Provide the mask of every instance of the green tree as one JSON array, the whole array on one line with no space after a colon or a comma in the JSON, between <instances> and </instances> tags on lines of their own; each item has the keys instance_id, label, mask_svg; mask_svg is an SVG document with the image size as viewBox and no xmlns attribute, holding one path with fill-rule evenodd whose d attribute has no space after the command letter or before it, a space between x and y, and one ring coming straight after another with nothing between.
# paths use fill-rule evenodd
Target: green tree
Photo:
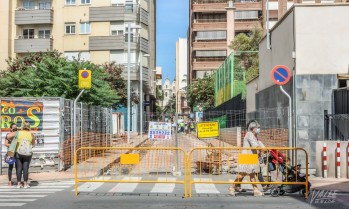
<instances>
[{"instance_id":1,"label":"green tree","mask_svg":"<svg viewBox=\"0 0 349 209\"><path fill-rule=\"evenodd\" d=\"M188 105L192 108L195 106L201 105L204 109L215 106L214 105L214 94L215 96L214 89L214 78L211 74L211 76L206 76L202 78L197 80L197 81L190 84L187 88L187 97Z\"/></svg>"},{"instance_id":2,"label":"green tree","mask_svg":"<svg viewBox=\"0 0 349 209\"><path fill-rule=\"evenodd\" d=\"M93 105L110 106L117 107L125 98L123 90L125 86L124 81L120 80L121 69L113 63L102 65L96 65L88 61L77 59L70 61L63 57L62 54L56 51L50 52L43 52L31 54L22 58L17 58L8 60L8 71L1 71L0 78L0 96L5 97L63 97L69 99L74 99L79 94L78 83L78 70L86 68L92 70L92 88L88 90L82 96L80 100L85 103Z\"/></svg>"},{"instance_id":3,"label":"green tree","mask_svg":"<svg viewBox=\"0 0 349 209\"><path fill-rule=\"evenodd\" d=\"M234 50L236 55L235 58L235 72L242 71L246 71L246 78L247 82L253 79L258 76L259 72L259 58L258 54L259 48L259 44L263 36L263 32L261 28L257 27L252 30L252 32L248 35L241 33L234 38L229 47Z\"/></svg>"}]
</instances>

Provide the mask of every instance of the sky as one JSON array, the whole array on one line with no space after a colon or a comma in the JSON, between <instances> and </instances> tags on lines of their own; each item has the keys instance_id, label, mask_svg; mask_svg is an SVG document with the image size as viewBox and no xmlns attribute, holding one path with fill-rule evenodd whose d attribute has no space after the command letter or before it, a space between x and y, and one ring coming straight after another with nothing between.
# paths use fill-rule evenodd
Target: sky
<instances>
[{"instance_id":1,"label":"sky","mask_svg":"<svg viewBox=\"0 0 349 209\"><path fill-rule=\"evenodd\" d=\"M189 16L188 18L189 8L188 10L189 5L188 0L157 0L156 3L156 41L156 66L161 66L163 74L162 75L163 81L168 78L172 81L174 80L176 72L176 41L180 38L185 38L187 35Z\"/></svg>"}]
</instances>

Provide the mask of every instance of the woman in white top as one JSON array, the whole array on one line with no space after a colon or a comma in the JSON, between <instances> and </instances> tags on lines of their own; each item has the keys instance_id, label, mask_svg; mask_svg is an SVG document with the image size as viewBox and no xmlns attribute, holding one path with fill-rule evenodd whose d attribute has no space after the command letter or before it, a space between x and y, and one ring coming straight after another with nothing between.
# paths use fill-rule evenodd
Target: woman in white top
<instances>
[{"instance_id":1,"label":"woman in white top","mask_svg":"<svg viewBox=\"0 0 349 209\"><path fill-rule=\"evenodd\" d=\"M243 147L246 148L251 148L264 147L263 143L257 139L257 136L260 132L260 126L258 122L256 121L251 121L248 126L248 131L245 136L243 142ZM258 164L239 164L238 167L239 174L235 180L234 182L241 182L246 175L250 175L250 181L252 182L256 182L255 176L260 170L259 162ZM238 183L229 187L230 194L235 197L235 191L242 191L236 187L240 184ZM256 196L263 196L264 194L258 189L256 184L252 184L254 189L253 192L255 197ZM242 149L241 154L257 154L257 150L243 150Z\"/></svg>"}]
</instances>

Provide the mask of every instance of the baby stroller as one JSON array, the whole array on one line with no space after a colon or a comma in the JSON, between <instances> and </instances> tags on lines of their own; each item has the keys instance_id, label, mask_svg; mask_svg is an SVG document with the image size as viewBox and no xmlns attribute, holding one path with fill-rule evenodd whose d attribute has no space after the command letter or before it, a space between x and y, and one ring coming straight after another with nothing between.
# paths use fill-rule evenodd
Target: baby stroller
<instances>
[{"instance_id":1,"label":"baby stroller","mask_svg":"<svg viewBox=\"0 0 349 209\"><path fill-rule=\"evenodd\" d=\"M283 182L306 182L306 176L305 174L300 172L301 168L301 164L299 164L295 166L291 166L289 161L290 160L285 158L285 156L281 153L275 150L271 150L269 153L268 166L268 170L271 176L271 171L275 171L277 166ZM284 195L286 193L292 193L299 192L299 196L300 195L305 197L306 189L305 185L296 185L282 184L280 185L275 185L271 187L270 192L271 196L275 197ZM308 182L308 191L310 190L310 186L311 186L310 182Z\"/></svg>"}]
</instances>

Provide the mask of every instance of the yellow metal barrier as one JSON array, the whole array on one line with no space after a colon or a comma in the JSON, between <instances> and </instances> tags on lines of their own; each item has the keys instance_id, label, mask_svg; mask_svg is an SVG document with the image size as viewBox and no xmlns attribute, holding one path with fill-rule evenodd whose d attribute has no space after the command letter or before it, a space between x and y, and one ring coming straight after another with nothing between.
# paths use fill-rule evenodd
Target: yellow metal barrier
<instances>
[{"instance_id":1,"label":"yellow metal barrier","mask_svg":"<svg viewBox=\"0 0 349 209\"><path fill-rule=\"evenodd\" d=\"M308 180L308 153L302 148L269 147L261 148L222 147L202 147L200 148L193 148L188 155L187 169L187 174L189 193L189 197L192 197L192 184L251 184L272 185L305 185L305 198L308 198L309 183ZM256 154L242 154L241 150L251 150L260 152L266 155L266 177L265 182L246 182L240 181L232 182L232 175L229 170L224 176L220 172L223 166L229 169L234 166L237 170L237 176L241 173L239 168L241 164L246 165L256 165L259 170L258 163L258 159ZM294 181L289 181L288 178L290 174L287 166L291 166L291 162L287 160L291 154L289 153L295 153L295 165L298 165L297 157L298 155L297 151L303 152L305 156L305 182L299 180L297 173ZM272 181L268 171L269 157L270 152L275 154L276 160L276 181ZM280 174L279 167L282 163L279 163L279 157L284 160L283 166L286 166L286 173ZM193 178L192 169L193 166L196 170L195 179ZM213 177L212 181L208 181L206 177ZM282 179L284 174L286 180L280 180L280 175ZM293 172L300 172L299 169ZM205 170L206 174L203 174Z\"/></svg>"},{"instance_id":2,"label":"yellow metal barrier","mask_svg":"<svg viewBox=\"0 0 349 209\"><path fill-rule=\"evenodd\" d=\"M78 184L84 182L126 183L167 183L184 184L184 197L188 196L187 193L187 175L184 175L182 180L174 180L167 175L172 175L173 167L178 171L183 170L183 174L187 173L186 168L187 156L184 150L180 148L162 147L81 147L75 152L74 161L75 183L75 195L78 196ZM165 178L158 179L159 173L165 174ZM83 159L78 166L77 159ZM106 175L115 177L113 178L106 178Z\"/></svg>"},{"instance_id":3,"label":"yellow metal barrier","mask_svg":"<svg viewBox=\"0 0 349 209\"><path fill-rule=\"evenodd\" d=\"M223 167L230 169L235 166L238 175L240 174L239 165L254 165L258 159L256 154L244 154L240 152L243 150L253 150L268 154L274 151L277 159L283 155L284 160L288 158L291 153L295 152L295 160L297 165L298 150L305 154L305 182L298 181L297 176L295 181L288 181L287 177L285 182L277 179L280 174L278 160L276 164L276 180L272 182L267 169L265 182L248 182L238 181L233 183L238 184L287 185L305 185L305 197L308 198L309 183L308 182L308 154L304 149L300 148L271 147L261 148L220 147L207 147L195 148L190 151L188 156L182 148L160 147L83 147L76 150L74 158L75 184L75 195L78 195L78 184L85 182L124 183L172 183L184 185L184 197L192 197L192 184L233 184L232 180L233 174L229 171L224 175L220 173ZM178 180L174 180L169 177L172 173L174 166L177 172L183 170L184 174L183 179ZM138 178L133 178L136 176L148 177L144 179ZM196 169L196 174L193 175L192 167ZM286 162L284 166L290 166L290 162ZM164 177L159 180L159 172ZM210 182L207 177L215 177ZM289 176L287 168L286 173L281 175ZM107 176L114 176L114 179L104 177ZM269 162L269 158L267 157L266 166ZM151 175L151 173L155 175L156 180ZM77 159L81 160L78 166Z\"/></svg>"}]
</instances>

